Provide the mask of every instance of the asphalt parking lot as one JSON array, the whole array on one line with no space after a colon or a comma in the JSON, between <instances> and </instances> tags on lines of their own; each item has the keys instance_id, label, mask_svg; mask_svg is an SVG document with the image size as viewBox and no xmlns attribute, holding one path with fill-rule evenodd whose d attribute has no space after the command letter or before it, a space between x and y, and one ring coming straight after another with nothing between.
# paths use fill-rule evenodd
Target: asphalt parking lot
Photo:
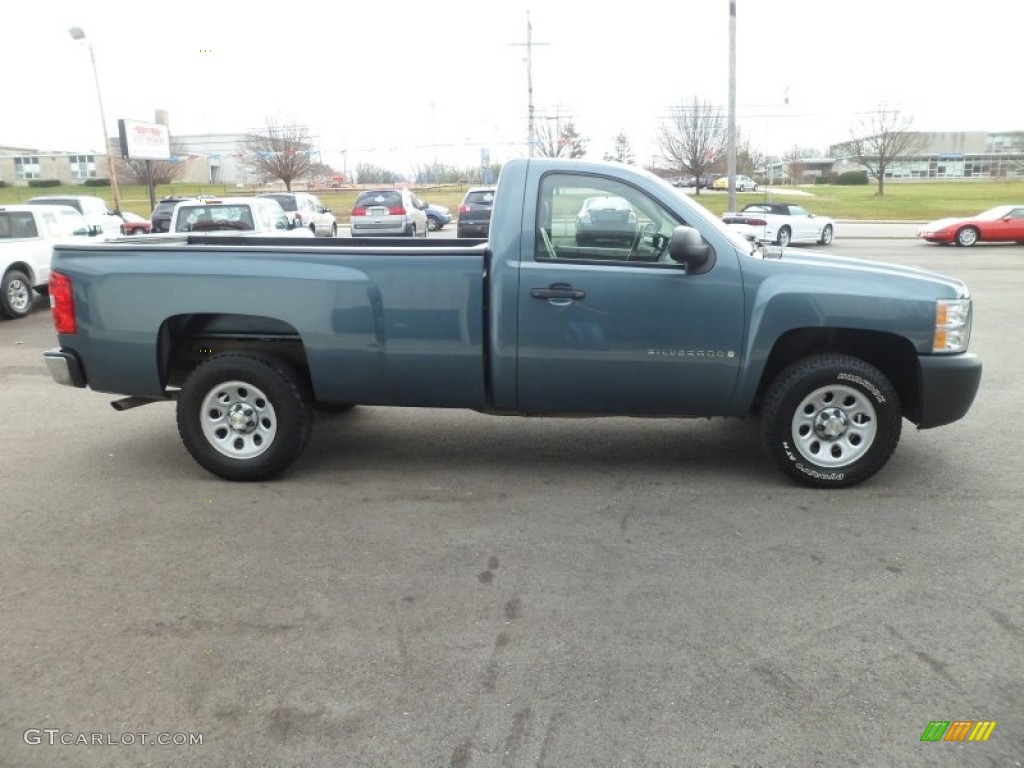
<instances>
[{"instance_id":1,"label":"asphalt parking lot","mask_svg":"<svg viewBox=\"0 0 1024 768\"><path fill-rule=\"evenodd\" d=\"M363 408L318 420L309 449L291 471L274 482L232 485L194 465L177 437L172 404L156 404L116 414L106 395L56 386L46 374L40 354L55 342L45 301L25 320L0 322L3 505L0 510L0 763L4 766L639 766L1021 766L1024 762L1024 585L1021 439L1014 426L1024 365L1018 341L1024 322L1024 247L941 248L898 237L844 237L841 228L831 252L930 267L966 280L977 303L972 348L986 363L979 398L964 421L919 433L908 424L892 462L870 482L844 492L815 491L792 486L760 456L755 425L745 421L495 418L464 411ZM986 742L922 742L930 721L996 721Z\"/></svg>"}]
</instances>

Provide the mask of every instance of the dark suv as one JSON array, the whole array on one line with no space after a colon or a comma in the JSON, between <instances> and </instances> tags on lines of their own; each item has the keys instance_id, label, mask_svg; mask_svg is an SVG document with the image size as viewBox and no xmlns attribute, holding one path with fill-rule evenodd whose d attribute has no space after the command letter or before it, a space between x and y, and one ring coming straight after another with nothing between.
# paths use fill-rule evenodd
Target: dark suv
<instances>
[{"instance_id":1,"label":"dark suv","mask_svg":"<svg viewBox=\"0 0 1024 768\"><path fill-rule=\"evenodd\" d=\"M457 237L478 238L487 238L489 234L489 226L495 191L495 187L477 187L468 189L458 209L457 232Z\"/></svg>"},{"instance_id":2,"label":"dark suv","mask_svg":"<svg viewBox=\"0 0 1024 768\"><path fill-rule=\"evenodd\" d=\"M165 233L169 231L170 223L172 215L175 205L179 202L190 199L186 197L170 196L161 199L154 208L151 217L151 233Z\"/></svg>"}]
</instances>

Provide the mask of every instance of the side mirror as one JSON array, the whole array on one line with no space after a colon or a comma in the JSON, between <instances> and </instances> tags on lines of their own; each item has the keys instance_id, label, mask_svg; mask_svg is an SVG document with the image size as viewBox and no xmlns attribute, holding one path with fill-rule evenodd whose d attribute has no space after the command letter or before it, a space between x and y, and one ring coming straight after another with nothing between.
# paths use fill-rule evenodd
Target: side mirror
<instances>
[{"instance_id":1,"label":"side mirror","mask_svg":"<svg viewBox=\"0 0 1024 768\"><path fill-rule=\"evenodd\" d=\"M710 246L704 242L699 232L691 227L681 225L674 228L669 243L669 256L673 261L686 265L688 274L702 274L710 270L714 263L714 253Z\"/></svg>"}]
</instances>

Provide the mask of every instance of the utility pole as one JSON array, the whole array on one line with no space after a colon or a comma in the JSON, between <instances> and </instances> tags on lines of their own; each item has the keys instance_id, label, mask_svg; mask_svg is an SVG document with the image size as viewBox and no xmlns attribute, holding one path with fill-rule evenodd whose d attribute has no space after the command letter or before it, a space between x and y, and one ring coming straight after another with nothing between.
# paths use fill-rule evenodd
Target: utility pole
<instances>
[{"instance_id":1,"label":"utility pole","mask_svg":"<svg viewBox=\"0 0 1024 768\"><path fill-rule=\"evenodd\" d=\"M736 211L736 191L735 186L737 157L736 136L736 0L730 0L729 11L729 83L728 126L727 168L728 178L728 211Z\"/></svg>"},{"instance_id":2,"label":"utility pole","mask_svg":"<svg viewBox=\"0 0 1024 768\"><path fill-rule=\"evenodd\" d=\"M537 43L532 41L532 28L529 11L527 11L527 37L525 43L515 43L509 44L515 46L525 46L527 50L526 62L527 66L528 104L528 154L531 158L534 154L534 148L536 141L533 94L532 63L532 47L538 45L548 45L548 43Z\"/></svg>"}]
</instances>

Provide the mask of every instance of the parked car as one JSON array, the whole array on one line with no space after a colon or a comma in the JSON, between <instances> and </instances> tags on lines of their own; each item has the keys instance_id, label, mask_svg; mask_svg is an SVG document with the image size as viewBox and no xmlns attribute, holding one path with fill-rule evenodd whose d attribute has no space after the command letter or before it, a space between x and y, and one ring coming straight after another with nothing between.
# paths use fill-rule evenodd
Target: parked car
<instances>
[{"instance_id":1,"label":"parked car","mask_svg":"<svg viewBox=\"0 0 1024 768\"><path fill-rule=\"evenodd\" d=\"M749 240L761 243L771 243L784 247L796 242L813 243L828 245L832 242L835 231L835 223L833 219L823 216L818 216L797 205L786 203L771 203L763 202L747 204L740 212L726 212L722 218L725 223Z\"/></svg>"},{"instance_id":2,"label":"parked car","mask_svg":"<svg viewBox=\"0 0 1024 768\"><path fill-rule=\"evenodd\" d=\"M991 209L972 217L939 219L923 226L917 232L918 237L933 243L946 244L954 243L958 246L969 247L979 242L1016 242L1024 244L1024 206L1016 205L1003 205Z\"/></svg>"},{"instance_id":3,"label":"parked car","mask_svg":"<svg viewBox=\"0 0 1024 768\"><path fill-rule=\"evenodd\" d=\"M496 188L492 186L470 188L466 193L458 209L457 230L457 236L461 237L488 238L491 213Z\"/></svg>"},{"instance_id":4,"label":"parked car","mask_svg":"<svg viewBox=\"0 0 1024 768\"><path fill-rule=\"evenodd\" d=\"M313 233L304 227L293 227L291 219L276 200L263 197L229 197L213 199L197 199L178 202L173 211L170 225L171 231L177 233L184 232L200 234L249 235L314 237Z\"/></svg>"},{"instance_id":5,"label":"parked car","mask_svg":"<svg viewBox=\"0 0 1024 768\"><path fill-rule=\"evenodd\" d=\"M82 214L90 225L99 225L106 237L116 237L123 232L123 220L116 212L110 209L102 198L96 196L82 195L69 195L65 196L39 196L28 199L28 204L70 206Z\"/></svg>"},{"instance_id":6,"label":"parked car","mask_svg":"<svg viewBox=\"0 0 1024 768\"><path fill-rule=\"evenodd\" d=\"M751 191L757 191L758 185L754 180L745 175L735 176L735 189L740 192ZM729 176L723 176L712 182L712 188L718 190L728 190Z\"/></svg>"},{"instance_id":7,"label":"parked car","mask_svg":"<svg viewBox=\"0 0 1024 768\"><path fill-rule=\"evenodd\" d=\"M614 196L587 197L583 202L576 216L575 229L575 240L578 245L601 242L632 244L637 234L637 217L629 202L622 197Z\"/></svg>"},{"instance_id":8,"label":"parked car","mask_svg":"<svg viewBox=\"0 0 1024 768\"><path fill-rule=\"evenodd\" d=\"M331 209L324 206L316 196L310 193L302 192L275 192L263 193L258 196L271 198L277 201L288 215L292 222L292 228L308 228L315 236L332 237L337 237L337 220Z\"/></svg>"},{"instance_id":9,"label":"parked car","mask_svg":"<svg viewBox=\"0 0 1024 768\"><path fill-rule=\"evenodd\" d=\"M453 218L451 212L447 207L428 203L425 211L427 218L427 227L429 231L438 231L444 228Z\"/></svg>"},{"instance_id":10,"label":"parked car","mask_svg":"<svg viewBox=\"0 0 1024 768\"><path fill-rule=\"evenodd\" d=\"M736 176L736 191L758 191L758 182L753 179L749 176ZM713 189L729 189L729 176L721 176L714 181L711 185Z\"/></svg>"},{"instance_id":11,"label":"parked car","mask_svg":"<svg viewBox=\"0 0 1024 768\"><path fill-rule=\"evenodd\" d=\"M358 195L351 213L350 225L352 237L383 236L399 237L403 236L414 237L419 236L426 237L428 232L428 223L425 211L427 205L407 189L378 189L365 190Z\"/></svg>"},{"instance_id":12,"label":"parked car","mask_svg":"<svg viewBox=\"0 0 1024 768\"><path fill-rule=\"evenodd\" d=\"M688 188L696 188L698 184L698 178L694 176L690 176L678 180L673 186ZM713 174L706 174L699 178L700 188L711 188L716 176Z\"/></svg>"},{"instance_id":13,"label":"parked car","mask_svg":"<svg viewBox=\"0 0 1024 768\"><path fill-rule=\"evenodd\" d=\"M151 221L136 214L131 212L123 211L120 216L124 222L123 227L124 234L129 235L143 234L150 233L152 229Z\"/></svg>"},{"instance_id":14,"label":"parked car","mask_svg":"<svg viewBox=\"0 0 1024 768\"><path fill-rule=\"evenodd\" d=\"M168 196L161 199L154 208L150 218L151 226L151 232L156 233L165 233L170 231L170 225L171 217L175 206L178 202L196 198L190 198L179 196Z\"/></svg>"}]
</instances>

